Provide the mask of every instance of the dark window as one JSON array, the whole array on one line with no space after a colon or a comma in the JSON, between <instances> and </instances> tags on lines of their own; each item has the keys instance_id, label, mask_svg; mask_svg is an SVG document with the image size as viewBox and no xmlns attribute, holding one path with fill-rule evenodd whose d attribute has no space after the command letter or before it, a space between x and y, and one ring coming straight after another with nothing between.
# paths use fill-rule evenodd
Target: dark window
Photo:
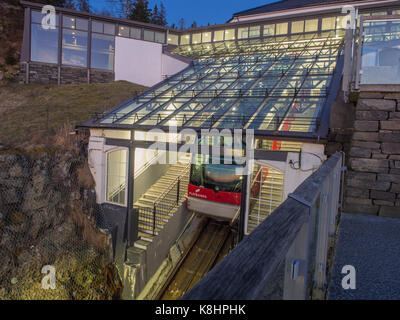
<instances>
[{"instance_id":1,"label":"dark window","mask_svg":"<svg viewBox=\"0 0 400 320\"><path fill-rule=\"evenodd\" d=\"M91 67L94 68L108 70L114 70L114 37L100 34L95 34L95 32L92 36L91 59Z\"/></svg>"},{"instance_id":2,"label":"dark window","mask_svg":"<svg viewBox=\"0 0 400 320\"><path fill-rule=\"evenodd\" d=\"M31 61L58 64L58 43L59 39L58 34L58 14L56 17L56 29L43 29L42 25L42 21L45 15L40 12L36 11L32 11L31 39Z\"/></svg>"},{"instance_id":3,"label":"dark window","mask_svg":"<svg viewBox=\"0 0 400 320\"><path fill-rule=\"evenodd\" d=\"M104 23L104 34L113 35L115 35L115 25L113 24Z\"/></svg>"},{"instance_id":4,"label":"dark window","mask_svg":"<svg viewBox=\"0 0 400 320\"><path fill-rule=\"evenodd\" d=\"M88 36L87 32L80 31L67 29L63 29L62 48L62 64L66 65L83 67L87 67L87 52Z\"/></svg>"}]
</instances>

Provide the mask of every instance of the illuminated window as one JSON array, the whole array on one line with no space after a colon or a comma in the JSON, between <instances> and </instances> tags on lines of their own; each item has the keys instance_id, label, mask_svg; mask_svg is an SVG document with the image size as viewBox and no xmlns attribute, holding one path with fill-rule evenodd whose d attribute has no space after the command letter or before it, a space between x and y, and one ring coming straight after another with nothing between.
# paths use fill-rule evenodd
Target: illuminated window
<instances>
[{"instance_id":1,"label":"illuminated window","mask_svg":"<svg viewBox=\"0 0 400 320\"><path fill-rule=\"evenodd\" d=\"M387 15L387 12L383 11L379 12L376 12L372 13L372 16L378 16Z\"/></svg>"},{"instance_id":2,"label":"illuminated window","mask_svg":"<svg viewBox=\"0 0 400 320\"><path fill-rule=\"evenodd\" d=\"M260 26L254 26L249 28L249 38L253 38L260 37Z\"/></svg>"},{"instance_id":3,"label":"illuminated window","mask_svg":"<svg viewBox=\"0 0 400 320\"><path fill-rule=\"evenodd\" d=\"M328 18L323 18L322 20L322 24L321 29L324 30L334 30L336 27L336 17L330 17Z\"/></svg>"},{"instance_id":4,"label":"illuminated window","mask_svg":"<svg viewBox=\"0 0 400 320\"><path fill-rule=\"evenodd\" d=\"M170 34L168 36L168 44L178 45L178 39L179 39L178 35Z\"/></svg>"},{"instance_id":5,"label":"illuminated window","mask_svg":"<svg viewBox=\"0 0 400 320\"><path fill-rule=\"evenodd\" d=\"M275 25L265 25L264 28L264 36L274 36L275 34Z\"/></svg>"},{"instance_id":6,"label":"illuminated window","mask_svg":"<svg viewBox=\"0 0 400 320\"><path fill-rule=\"evenodd\" d=\"M130 29L129 27L121 26L119 28L118 36L129 37L130 35Z\"/></svg>"},{"instance_id":7,"label":"illuminated window","mask_svg":"<svg viewBox=\"0 0 400 320\"><path fill-rule=\"evenodd\" d=\"M227 29L229 30L225 30L225 41L230 40L235 40L235 30L233 29Z\"/></svg>"},{"instance_id":8,"label":"illuminated window","mask_svg":"<svg viewBox=\"0 0 400 320\"><path fill-rule=\"evenodd\" d=\"M193 34L192 37L192 44L197 44L201 43L201 33L196 33L198 34Z\"/></svg>"},{"instance_id":9,"label":"illuminated window","mask_svg":"<svg viewBox=\"0 0 400 320\"><path fill-rule=\"evenodd\" d=\"M107 202L109 202L121 205L125 205L126 200L127 178L127 150L118 150L107 154L107 181L106 196Z\"/></svg>"},{"instance_id":10,"label":"illuminated window","mask_svg":"<svg viewBox=\"0 0 400 320\"><path fill-rule=\"evenodd\" d=\"M238 39L244 39L248 38L249 33L248 35L249 30L248 27L244 27L246 28L239 28L238 31Z\"/></svg>"},{"instance_id":11,"label":"illuminated window","mask_svg":"<svg viewBox=\"0 0 400 320\"><path fill-rule=\"evenodd\" d=\"M183 45L188 45L190 41L190 35L182 35L180 38L180 44Z\"/></svg>"},{"instance_id":12,"label":"illuminated window","mask_svg":"<svg viewBox=\"0 0 400 320\"><path fill-rule=\"evenodd\" d=\"M283 35L288 33L288 23L278 23L280 24L276 24L276 35Z\"/></svg>"},{"instance_id":13,"label":"illuminated window","mask_svg":"<svg viewBox=\"0 0 400 320\"><path fill-rule=\"evenodd\" d=\"M314 32L318 30L318 24L319 20L317 19L313 19L311 20L306 20L305 23L305 32Z\"/></svg>"},{"instance_id":14,"label":"illuminated window","mask_svg":"<svg viewBox=\"0 0 400 320\"><path fill-rule=\"evenodd\" d=\"M202 42L205 43L211 42L211 32L206 32L202 34Z\"/></svg>"},{"instance_id":15,"label":"illuminated window","mask_svg":"<svg viewBox=\"0 0 400 320\"><path fill-rule=\"evenodd\" d=\"M294 21L293 23L292 21L291 28L291 33L303 33L304 31L304 21Z\"/></svg>"},{"instance_id":16,"label":"illuminated window","mask_svg":"<svg viewBox=\"0 0 400 320\"><path fill-rule=\"evenodd\" d=\"M214 42L221 41L225 40L224 39L224 31L222 30L218 30L220 31L215 31L214 34Z\"/></svg>"}]
</instances>

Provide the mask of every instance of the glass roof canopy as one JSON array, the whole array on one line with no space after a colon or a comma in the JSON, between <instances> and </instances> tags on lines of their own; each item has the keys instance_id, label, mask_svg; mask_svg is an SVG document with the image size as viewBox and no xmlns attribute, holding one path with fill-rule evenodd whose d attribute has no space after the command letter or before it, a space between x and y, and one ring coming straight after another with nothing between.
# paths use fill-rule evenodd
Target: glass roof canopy
<instances>
[{"instance_id":1,"label":"glass roof canopy","mask_svg":"<svg viewBox=\"0 0 400 320\"><path fill-rule=\"evenodd\" d=\"M207 128L252 129L259 131L315 132L319 124L322 109L326 103L334 72L343 43L343 33L336 31L330 32L306 34L284 37L277 37L185 46L181 46L175 49L174 53L187 56L194 60L192 65L176 75L151 88L138 97L116 108L94 122L101 126L129 128L143 130L173 126L198 130Z\"/></svg>"}]
</instances>

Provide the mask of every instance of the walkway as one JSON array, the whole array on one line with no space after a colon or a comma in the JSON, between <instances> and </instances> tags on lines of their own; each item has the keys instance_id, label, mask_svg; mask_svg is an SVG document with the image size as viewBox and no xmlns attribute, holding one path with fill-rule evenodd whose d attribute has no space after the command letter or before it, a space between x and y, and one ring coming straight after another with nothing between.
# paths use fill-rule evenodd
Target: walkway
<instances>
[{"instance_id":1,"label":"walkway","mask_svg":"<svg viewBox=\"0 0 400 320\"><path fill-rule=\"evenodd\" d=\"M396 299L400 299L400 219L395 219L364 215L352 214L343 214L341 219L333 273L329 289L328 300L363 300L378 299L383 300ZM341 274L342 268L347 265L351 265L355 267L356 271L356 290L344 290L342 287L342 280L347 274Z\"/></svg>"}]
</instances>

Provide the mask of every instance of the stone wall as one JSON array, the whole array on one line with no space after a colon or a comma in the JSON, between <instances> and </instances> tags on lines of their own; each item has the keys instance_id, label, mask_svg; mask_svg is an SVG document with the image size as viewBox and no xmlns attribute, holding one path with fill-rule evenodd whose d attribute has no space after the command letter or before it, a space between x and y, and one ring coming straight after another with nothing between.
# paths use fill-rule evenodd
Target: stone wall
<instances>
[{"instance_id":1,"label":"stone wall","mask_svg":"<svg viewBox=\"0 0 400 320\"><path fill-rule=\"evenodd\" d=\"M350 151L348 155L349 170L347 176L345 195L345 212L358 213L400 218L400 93L361 92L356 107L356 115Z\"/></svg>"},{"instance_id":2,"label":"stone wall","mask_svg":"<svg viewBox=\"0 0 400 320\"><path fill-rule=\"evenodd\" d=\"M75 67L71 67L65 66L59 67L55 65L40 63L32 63L20 63L19 80L21 82L37 83L46 84L58 84L59 80L61 85L70 84L104 83L112 82L115 78L115 74L111 71L107 71ZM29 69L29 77L27 82L27 69ZM88 74L90 79L88 81Z\"/></svg>"}]
</instances>

